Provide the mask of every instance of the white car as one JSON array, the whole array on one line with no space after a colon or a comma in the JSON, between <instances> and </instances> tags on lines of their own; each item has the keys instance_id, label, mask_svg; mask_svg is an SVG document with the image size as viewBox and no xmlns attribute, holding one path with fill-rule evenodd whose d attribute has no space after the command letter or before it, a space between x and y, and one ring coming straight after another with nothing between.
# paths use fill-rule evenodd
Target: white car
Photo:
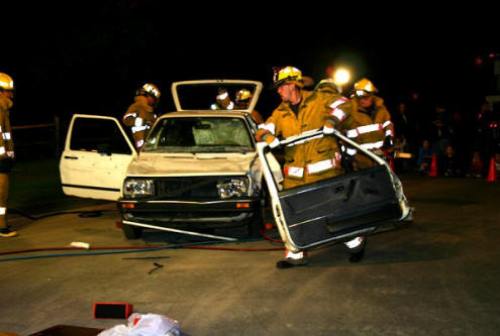
<instances>
[{"instance_id":1,"label":"white car","mask_svg":"<svg viewBox=\"0 0 500 336\"><path fill-rule=\"evenodd\" d=\"M247 226L250 234L256 234L262 226L262 215L265 192L262 165L257 153L254 137L257 127L251 115L262 89L261 82L238 80L199 80L173 83L172 92L177 111L163 115L155 122L140 153L136 152L129 138L117 119L111 117L84 115L74 115L70 124L60 164L61 182L65 194L75 196L118 201L125 236L130 239L139 238L144 228L149 228L232 241L236 238L207 233L206 229L239 224ZM251 102L244 108L229 110L213 109L213 103L221 87L225 88L231 97L242 87L252 92ZM282 180L281 170L275 158L270 153L267 158L278 181Z\"/></svg>"}]
</instances>

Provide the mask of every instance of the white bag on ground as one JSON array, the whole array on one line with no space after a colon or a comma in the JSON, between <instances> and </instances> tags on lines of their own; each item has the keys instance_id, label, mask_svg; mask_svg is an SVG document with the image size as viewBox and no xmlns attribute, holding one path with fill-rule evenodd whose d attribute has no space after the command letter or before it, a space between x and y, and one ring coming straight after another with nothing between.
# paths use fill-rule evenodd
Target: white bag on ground
<instances>
[{"instance_id":1,"label":"white bag on ground","mask_svg":"<svg viewBox=\"0 0 500 336\"><path fill-rule=\"evenodd\" d=\"M181 334L178 322L162 315L154 314L142 314L134 313L128 317L128 326L122 325L113 326L115 327L103 331L97 336L180 336Z\"/></svg>"}]
</instances>

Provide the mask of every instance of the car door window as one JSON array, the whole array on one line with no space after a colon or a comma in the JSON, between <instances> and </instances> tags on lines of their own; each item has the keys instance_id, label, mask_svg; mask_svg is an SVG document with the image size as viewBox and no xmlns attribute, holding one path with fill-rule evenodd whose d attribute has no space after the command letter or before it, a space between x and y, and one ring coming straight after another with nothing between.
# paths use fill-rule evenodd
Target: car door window
<instances>
[{"instance_id":1,"label":"car door window","mask_svg":"<svg viewBox=\"0 0 500 336\"><path fill-rule=\"evenodd\" d=\"M97 152L111 154L111 153L120 154L133 154L118 126L114 120L102 119L76 118L74 122L70 146L70 150L80 150Z\"/></svg>"}]
</instances>

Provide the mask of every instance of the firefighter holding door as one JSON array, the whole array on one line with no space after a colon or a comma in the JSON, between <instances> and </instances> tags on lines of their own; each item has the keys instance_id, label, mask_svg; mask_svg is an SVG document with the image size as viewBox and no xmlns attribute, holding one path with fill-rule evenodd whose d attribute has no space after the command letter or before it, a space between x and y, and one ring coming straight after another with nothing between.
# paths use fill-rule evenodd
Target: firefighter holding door
<instances>
[{"instance_id":1,"label":"firefighter holding door","mask_svg":"<svg viewBox=\"0 0 500 336\"><path fill-rule=\"evenodd\" d=\"M279 138L287 138L309 131L323 128L325 133L332 133L334 128L343 129L349 122L352 106L348 99L335 92L330 94L303 90L302 74L300 70L291 66L275 69L273 81L276 89L282 100L281 104L276 108L266 122L260 125L256 137L258 141L266 141L272 148L279 145ZM325 136L294 145L285 147L284 182L284 188L287 189L315 182L340 175L343 171L340 162L341 156L338 144L334 136ZM308 264L303 251L295 253L287 251L286 258L277 263L277 268L287 268ZM361 259L364 248L364 239L359 237L354 240L345 244L350 248L351 254L357 256L351 260L356 261Z\"/></svg>"}]
</instances>

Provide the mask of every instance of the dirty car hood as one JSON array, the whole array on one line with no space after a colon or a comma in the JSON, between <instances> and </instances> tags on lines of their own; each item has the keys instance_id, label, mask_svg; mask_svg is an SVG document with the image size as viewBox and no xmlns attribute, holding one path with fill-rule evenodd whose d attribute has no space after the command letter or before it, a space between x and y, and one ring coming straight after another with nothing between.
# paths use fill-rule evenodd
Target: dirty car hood
<instances>
[{"instance_id":1,"label":"dirty car hood","mask_svg":"<svg viewBox=\"0 0 500 336\"><path fill-rule=\"evenodd\" d=\"M257 158L256 152L243 153L199 153L195 154L187 153L142 153L130 163L128 170L128 175L141 176L190 175L208 175L231 174L244 174L250 170L250 167Z\"/></svg>"}]
</instances>

